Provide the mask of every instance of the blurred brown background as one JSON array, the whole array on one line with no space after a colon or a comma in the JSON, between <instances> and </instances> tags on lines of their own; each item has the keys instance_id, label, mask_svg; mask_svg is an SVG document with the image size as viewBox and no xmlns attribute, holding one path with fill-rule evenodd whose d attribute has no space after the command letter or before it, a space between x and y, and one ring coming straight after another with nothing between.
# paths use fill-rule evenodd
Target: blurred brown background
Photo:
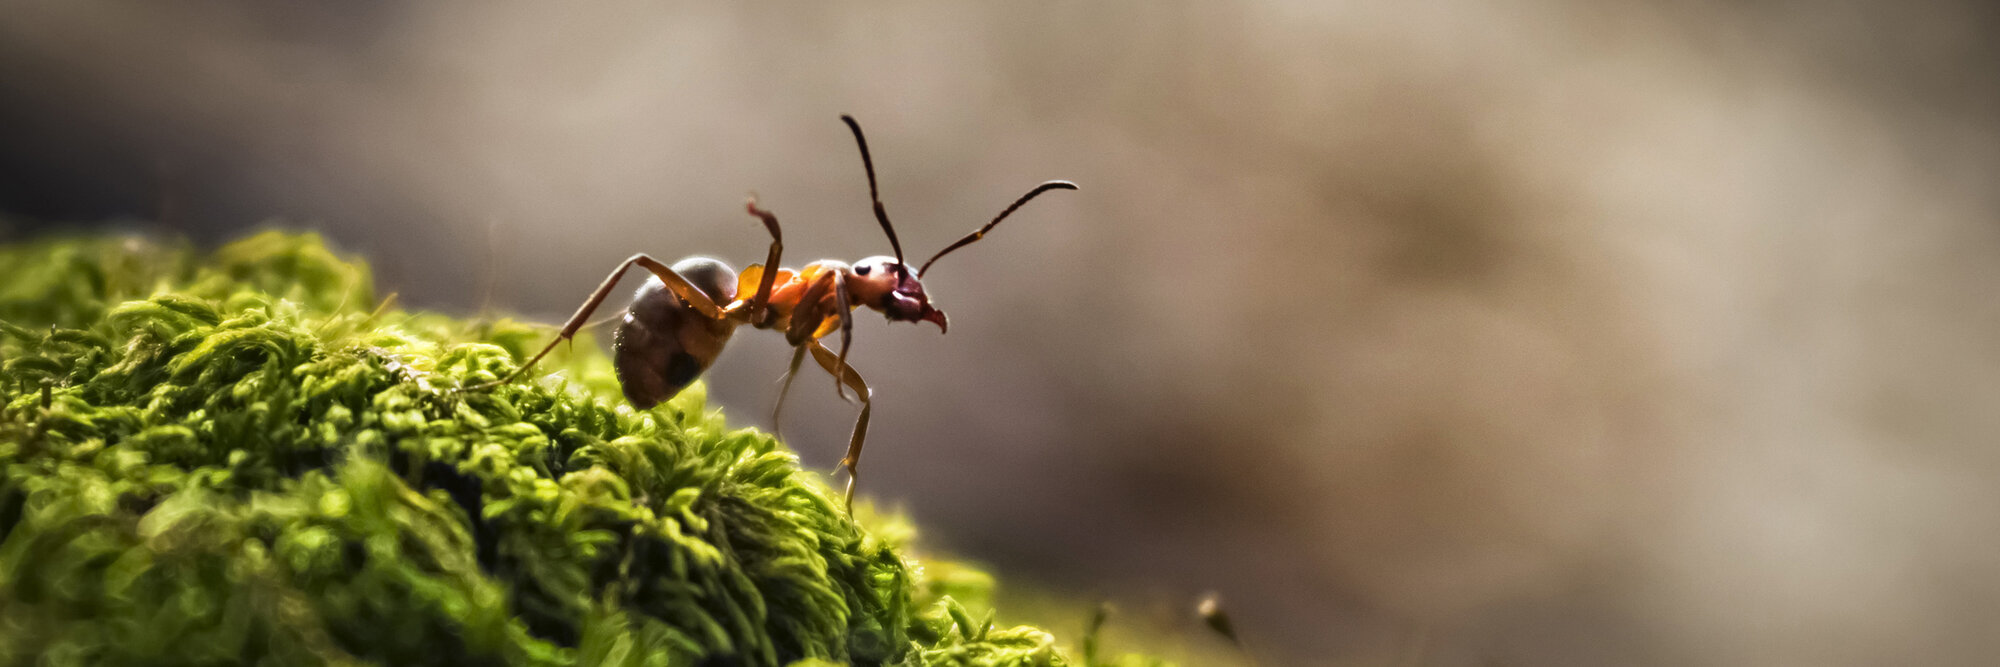
<instances>
[{"instance_id":1,"label":"blurred brown background","mask_svg":"<svg viewBox=\"0 0 2000 667\"><path fill-rule=\"evenodd\" d=\"M0 0L0 209L19 217L8 237L114 217L151 218L211 243L280 217L372 258L383 286L416 305L472 314L488 303L554 322L630 252L761 261L765 236L739 204L752 189L786 221L790 263L886 253L841 112L869 130L888 207L912 256L928 256L1040 180L1065 177L1084 187L1037 200L982 243L941 262L926 284L953 319L953 333L862 320L853 356L880 396L863 488L915 515L933 541L994 564L1011 577L1096 594L1175 599L1216 588L1271 664L1973 665L2000 655L2000 410L2000 94L2000 15L1976 2L1162 2L703 6L221 2L108 5ZM742 423L764 423L787 354L779 337L746 331L711 375L714 398ZM815 375L805 377L786 428L811 465L830 470L853 415Z\"/></svg>"}]
</instances>

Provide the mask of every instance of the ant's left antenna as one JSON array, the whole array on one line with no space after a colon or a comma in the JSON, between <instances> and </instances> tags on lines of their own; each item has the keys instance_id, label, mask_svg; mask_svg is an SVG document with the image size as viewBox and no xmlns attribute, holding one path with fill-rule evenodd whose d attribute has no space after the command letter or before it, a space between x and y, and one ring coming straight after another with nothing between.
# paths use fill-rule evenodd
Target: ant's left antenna
<instances>
[{"instance_id":1,"label":"ant's left antenna","mask_svg":"<svg viewBox=\"0 0 2000 667\"><path fill-rule=\"evenodd\" d=\"M874 214L888 237L896 256L898 272L904 271L904 259L898 238L880 200L876 177L872 164L872 159L862 131L857 122L850 115L842 114L841 119L850 127L860 149L869 183L871 200Z\"/></svg>"},{"instance_id":2,"label":"ant's left antenna","mask_svg":"<svg viewBox=\"0 0 2000 667\"><path fill-rule=\"evenodd\" d=\"M941 250L924 264L917 273L920 278L935 261L952 251L979 240L1005 218L1030 200L1045 192L1056 189L1077 190L1078 186L1068 181L1052 180L1039 185L1016 200L991 221L984 226Z\"/></svg>"}]
</instances>

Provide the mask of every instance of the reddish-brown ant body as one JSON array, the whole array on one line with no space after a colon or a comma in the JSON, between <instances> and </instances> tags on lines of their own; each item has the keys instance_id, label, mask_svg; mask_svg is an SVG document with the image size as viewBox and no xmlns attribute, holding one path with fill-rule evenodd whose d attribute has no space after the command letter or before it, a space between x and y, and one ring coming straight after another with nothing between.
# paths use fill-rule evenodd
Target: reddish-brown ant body
<instances>
[{"instance_id":1,"label":"reddish-brown ant body","mask_svg":"<svg viewBox=\"0 0 2000 667\"><path fill-rule=\"evenodd\" d=\"M778 399L778 407L808 352L835 380L838 394L852 388L862 405L841 464L848 474L846 501L851 505L860 457L872 410L872 391L846 360L851 340L852 310L864 306L883 313L889 321L932 322L943 332L947 327L946 315L931 304L920 281L931 264L950 252L978 240L1030 199L1050 190L1077 188L1068 181L1047 181L1020 197L987 224L940 251L914 272L904 261L899 242L880 199L870 153L859 125L849 116L842 116L860 146L874 213L896 255L870 257L851 264L835 260L819 260L796 270L777 268L784 245L777 216L759 206L753 195L745 209L761 221L772 237L765 263L749 265L739 274L719 260L692 256L669 267L645 254L636 254L619 265L580 307L548 345L496 385L512 381L585 326L589 316L607 298L626 271L636 265L654 275L636 294L613 339L615 368L625 395L634 406L645 410L676 395L711 366L739 324L782 331L795 350ZM839 353L832 352L819 340L838 330L842 338Z\"/></svg>"}]
</instances>

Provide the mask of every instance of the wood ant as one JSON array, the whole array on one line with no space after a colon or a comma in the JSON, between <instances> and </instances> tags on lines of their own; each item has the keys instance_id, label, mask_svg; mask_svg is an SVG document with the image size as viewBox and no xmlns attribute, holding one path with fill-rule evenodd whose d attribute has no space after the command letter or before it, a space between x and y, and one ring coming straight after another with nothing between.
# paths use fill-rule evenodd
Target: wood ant
<instances>
[{"instance_id":1,"label":"wood ant","mask_svg":"<svg viewBox=\"0 0 2000 667\"><path fill-rule=\"evenodd\" d=\"M612 340L615 369L626 398L642 411L673 397L709 368L739 325L782 331L795 350L781 388L773 420L780 416L785 394L808 352L835 380L836 392L844 399L851 388L862 403L842 465L848 476L844 499L851 508L860 457L872 409L872 390L846 360L851 341L852 312L861 305L883 313L890 322L931 322L946 332L946 314L931 304L920 281L932 264L948 253L979 240L1026 202L1049 190L1077 190L1074 183L1054 179L1032 188L982 227L939 251L913 272L905 262L900 243L881 202L872 160L860 126L851 116L842 115L860 147L874 213L896 255L870 257L851 264L826 258L797 270L778 268L783 245L779 221L751 195L744 208L763 223L772 238L765 263L748 265L740 274L720 260L700 256L685 258L670 267L641 252L624 261L593 292L550 343L511 374L484 387L502 385L520 377L564 340L571 340L633 265L644 268L653 275L637 292ZM819 339L840 332L840 352L831 351Z\"/></svg>"}]
</instances>

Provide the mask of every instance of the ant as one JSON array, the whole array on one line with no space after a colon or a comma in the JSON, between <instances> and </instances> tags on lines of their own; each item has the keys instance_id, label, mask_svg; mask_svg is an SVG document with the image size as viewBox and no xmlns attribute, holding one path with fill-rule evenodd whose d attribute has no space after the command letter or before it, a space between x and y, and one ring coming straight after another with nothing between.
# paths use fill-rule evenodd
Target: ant
<instances>
[{"instance_id":1,"label":"ant","mask_svg":"<svg viewBox=\"0 0 2000 667\"><path fill-rule=\"evenodd\" d=\"M641 252L622 262L586 300L548 345L509 375L484 387L509 383L526 372L564 340L571 340L633 265L646 269L653 276L638 290L613 339L614 365L625 397L641 411L675 396L711 366L739 324L783 331L794 352L774 410L774 423L781 413L785 396L807 353L835 379L836 393L844 399L849 388L860 398L861 408L841 465L848 474L844 500L851 509L859 463L872 409L872 390L846 360L851 342L852 312L861 305L882 312L890 322L930 322L947 331L946 315L930 303L920 280L939 257L977 241L1025 203L1049 190L1077 190L1074 183L1054 179L1036 186L979 229L945 247L914 271L907 265L896 234L881 202L871 156L861 129L851 116L841 115L857 141L868 180L874 215L887 236L895 256L873 256L851 264L825 258L797 270L778 268L783 245L779 221L773 213L760 207L754 195L745 202L747 212L762 221L772 238L765 263L748 265L740 274L720 260L698 256L686 258L670 267ZM838 330L841 348L835 353L819 340Z\"/></svg>"}]
</instances>

